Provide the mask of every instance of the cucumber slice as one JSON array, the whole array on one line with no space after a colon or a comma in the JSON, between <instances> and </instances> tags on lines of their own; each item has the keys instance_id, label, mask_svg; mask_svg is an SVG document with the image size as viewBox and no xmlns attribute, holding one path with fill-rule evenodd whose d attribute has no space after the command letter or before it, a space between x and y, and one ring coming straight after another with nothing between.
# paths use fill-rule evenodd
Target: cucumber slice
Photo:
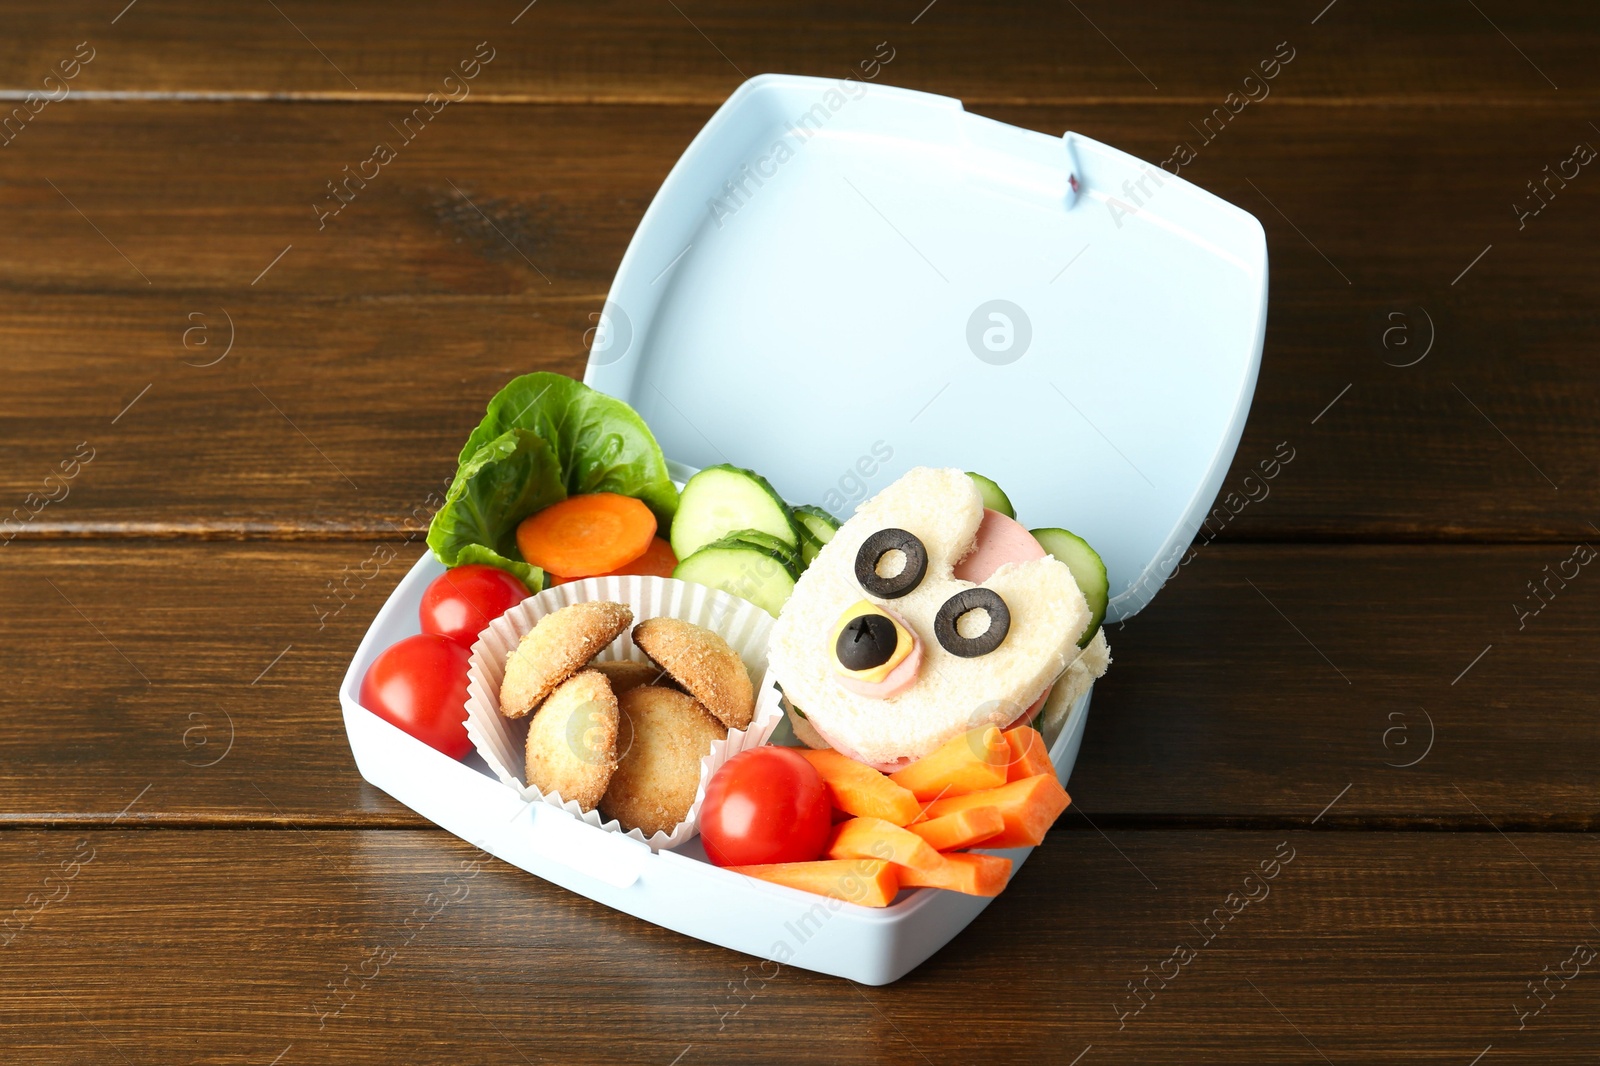
<instances>
[{"instance_id":1,"label":"cucumber slice","mask_svg":"<svg viewBox=\"0 0 1600 1066\"><path fill-rule=\"evenodd\" d=\"M701 548L738 530L754 530L771 535L798 552L800 539L784 502L765 479L751 471L725 464L706 468L689 479L681 493L678 510L671 525L670 542L677 559L686 559Z\"/></svg>"},{"instance_id":2,"label":"cucumber slice","mask_svg":"<svg viewBox=\"0 0 1600 1066\"><path fill-rule=\"evenodd\" d=\"M1087 601L1091 612L1091 620L1078 644L1080 648L1087 646L1101 626L1108 602L1108 577L1102 560L1087 542L1069 531L1059 528L1043 528L1030 531L1048 553L1068 566Z\"/></svg>"},{"instance_id":3,"label":"cucumber slice","mask_svg":"<svg viewBox=\"0 0 1600 1066\"><path fill-rule=\"evenodd\" d=\"M682 560L674 570L675 578L721 590L750 601L773 616L777 615L794 590L795 579L782 556L740 540L729 538L708 544Z\"/></svg>"},{"instance_id":4,"label":"cucumber slice","mask_svg":"<svg viewBox=\"0 0 1600 1066\"><path fill-rule=\"evenodd\" d=\"M829 542L837 531L840 524L828 511L813 505L803 505L793 509L791 515L801 534L800 553L803 566L809 566L823 545Z\"/></svg>"},{"instance_id":5,"label":"cucumber slice","mask_svg":"<svg viewBox=\"0 0 1600 1066\"><path fill-rule=\"evenodd\" d=\"M776 537L758 530L738 530L721 539L719 543L736 542L753 547L780 558L793 577L798 578L803 569L799 552Z\"/></svg>"},{"instance_id":6,"label":"cucumber slice","mask_svg":"<svg viewBox=\"0 0 1600 1066\"><path fill-rule=\"evenodd\" d=\"M966 475L979 487L984 507L994 510L1014 519L1016 516L1014 508L1008 497L995 481L969 470Z\"/></svg>"}]
</instances>

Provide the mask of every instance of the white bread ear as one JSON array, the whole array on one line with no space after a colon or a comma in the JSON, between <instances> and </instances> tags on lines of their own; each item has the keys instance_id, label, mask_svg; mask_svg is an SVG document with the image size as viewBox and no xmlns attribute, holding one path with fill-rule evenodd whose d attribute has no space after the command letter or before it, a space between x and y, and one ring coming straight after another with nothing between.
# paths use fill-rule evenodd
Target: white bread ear
<instances>
[{"instance_id":1,"label":"white bread ear","mask_svg":"<svg viewBox=\"0 0 1600 1066\"><path fill-rule=\"evenodd\" d=\"M853 582L854 563L862 543L872 534L884 528L902 528L914 533L923 543L929 558L929 570L923 581L948 579L956 562L971 551L983 514L982 497L976 485L964 472L953 468L916 467L862 505L821 551L802 579L819 565L847 576Z\"/></svg>"},{"instance_id":2,"label":"white bread ear","mask_svg":"<svg viewBox=\"0 0 1600 1066\"><path fill-rule=\"evenodd\" d=\"M953 564L970 551L982 516L982 499L971 479L958 469L916 468L862 506L821 551L801 578L772 631L768 664L790 701L807 715L815 732L855 758L880 765L926 755L957 734L984 724L1007 725L1078 657L1076 641L1090 619L1087 603L1066 565L1050 557L1004 565L982 584L1002 596L1011 614L1011 628L999 648L978 658L961 658L945 650L935 638L934 617L950 596L975 585L952 577ZM853 576L855 557L865 538L885 527L905 528L922 540L929 554L928 572L914 591L884 604L903 618L923 645L923 662L916 683L902 694L883 701L847 691L836 683L828 639L843 612L865 595Z\"/></svg>"}]
</instances>

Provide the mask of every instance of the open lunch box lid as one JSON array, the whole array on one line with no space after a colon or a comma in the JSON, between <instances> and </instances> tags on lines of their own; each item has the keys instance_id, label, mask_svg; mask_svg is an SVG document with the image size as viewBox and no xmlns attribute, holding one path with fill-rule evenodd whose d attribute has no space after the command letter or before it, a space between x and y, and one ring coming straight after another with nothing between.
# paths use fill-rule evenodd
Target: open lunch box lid
<instances>
[{"instance_id":1,"label":"open lunch box lid","mask_svg":"<svg viewBox=\"0 0 1600 1066\"><path fill-rule=\"evenodd\" d=\"M1085 537L1104 557L1111 579L1110 621L1139 610L1169 574L1219 488L1238 442L1256 377L1264 330L1267 266L1262 228L1251 215L1132 157L1076 135L1055 138L966 114L956 99L861 83L768 75L745 82L715 114L671 171L633 237L595 331L585 382L631 403L650 425L679 478L721 461L761 471L791 503L817 502L841 518L914 465L954 465L995 478L1029 526L1060 525ZM344 725L362 777L439 826L514 866L640 919L762 959L759 971L790 965L876 985L895 981L945 946L992 900L933 888L904 891L886 908L868 908L753 879L706 862L699 837L663 850L584 822L552 803L526 802L475 753L458 762L360 706L360 683L380 651L419 630L420 597L445 566L424 553L378 611L339 686ZM1083 739L1092 690L1064 709L1048 754L1065 784ZM1020 868L1032 848L994 850Z\"/></svg>"},{"instance_id":2,"label":"open lunch box lid","mask_svg":"<svg viewBox=\"0 0 1600 1066\"><path fill-rule=\"evenodd\" d=\"M764 74L743 83L697 135L667 177L634 234L595 330L585 383L629 402L648 422L667 456L691 470L723 462L758 470L790 502L819 504L840 518L914 466L957 466L995 479L1028 527L1061 526L1082 536L1102 555L1110 580L1109 622L1134 614L1153 598L1202 524L1236 451L1255 385L1266 320L1267 262L1264 232L1256 217L1151 164L1077 134L1053 137L966 113L957 99L855 81Z\"/></svg>"}]
</instances>

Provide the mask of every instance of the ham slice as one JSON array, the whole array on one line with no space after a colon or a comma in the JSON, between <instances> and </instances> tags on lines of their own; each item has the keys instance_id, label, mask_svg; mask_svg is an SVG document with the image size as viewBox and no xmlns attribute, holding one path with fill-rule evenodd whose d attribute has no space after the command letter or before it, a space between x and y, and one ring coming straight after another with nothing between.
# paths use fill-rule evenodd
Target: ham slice
<instances>
[{"instance_id":1,"label":"ham slice","mask_svg":"<svg viewBox=\"0 0 1600 1066\"><path fill-rule=\"evenodd\" d=\"M953 568L954 577L980 585L1004 564L1045 558L1047 553L1027 529L1016 521L994 510L986 508L974 541L974 549Z\"/></svg>"}]
</instances>

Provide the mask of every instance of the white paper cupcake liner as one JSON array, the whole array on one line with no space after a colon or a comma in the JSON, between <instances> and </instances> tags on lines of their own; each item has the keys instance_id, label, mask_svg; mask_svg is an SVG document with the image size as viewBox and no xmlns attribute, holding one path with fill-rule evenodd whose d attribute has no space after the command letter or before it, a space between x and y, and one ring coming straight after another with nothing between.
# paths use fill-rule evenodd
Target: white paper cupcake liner
<instances>
[{"instance_id":1,"label":"white paper cupcake liner","mask_svg":"<svg viewBox=\"0 0 1600 1066\"><path fill-rule=\"evenodd\" d=\"M490 624L473 646L470 661L466 729L477 750L500 780L529 802L541 801L560 807L589 825L630 836L657 851L682 845L696 834L708 780L723 763L740 752L766 744L783 716L776 687L767 683L767 645L774 619L759 607L722 591L670 578L626 576L589 578L556 586L530 597ZM726 739L713 742L710 753L701 759L701 774L696 796L686 818L669 833L657 832L648 838L639 830L624 830L616 820L604 820L598 810L586 812L556 792L546 794L525 782L525 743L532 715L512 721L499 714L499 697L507 656L542 617L580 601L609 601L628 605L636 622L662 615L697 624L718 634L739 654L749 672L757 697L753 720L746 730L729 729ZM596 656L598 661L648 661L626 632Z\"/></svg>"}]
</instances>

